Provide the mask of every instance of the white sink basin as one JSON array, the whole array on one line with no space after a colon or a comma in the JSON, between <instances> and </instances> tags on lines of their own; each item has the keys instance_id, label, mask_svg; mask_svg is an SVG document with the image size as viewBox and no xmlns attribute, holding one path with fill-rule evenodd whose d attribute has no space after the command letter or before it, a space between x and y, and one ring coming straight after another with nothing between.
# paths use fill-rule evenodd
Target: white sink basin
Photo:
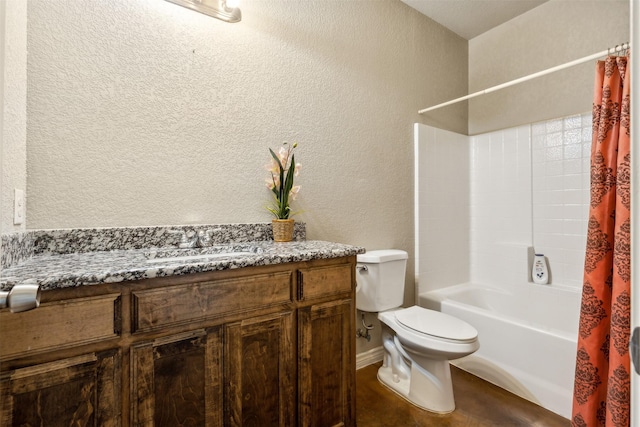
<instances>
[{"instance_id":1,"label":"white sink basin","mask_svg":"<svg viewBox=\"0 0 640 427\"><path fill-rule=\"evenodd\" d=\"M257 255L253 252L243 251L236 252L216 253L205 253L193 255L178 256L168 257L160 257L148 259L145 261L148 263L164 263L168 262L191 261L205 261L214 259L239 257L251 255Z\"/></svg>"}]
</instances>

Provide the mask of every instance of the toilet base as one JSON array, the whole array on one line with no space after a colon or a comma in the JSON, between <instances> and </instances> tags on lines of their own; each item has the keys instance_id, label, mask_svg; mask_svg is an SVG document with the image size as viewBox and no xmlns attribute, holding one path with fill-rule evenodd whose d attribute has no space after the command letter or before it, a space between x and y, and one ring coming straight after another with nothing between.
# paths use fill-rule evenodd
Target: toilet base
<instances>
[{"instance_id":1,"label":"toilet base","mask_svg":"<svg viewBox=\"0 0 640 427\"><path fill-rule=\"evenodd\" d=\"M382 384L412 404L422 409L439 414L452 413L455 409L455 404L451 379L449 362L445 360L428 360L430 372L418 366L414 363L411 364L411 372L408 378L395 375L391 366L381 366L378 371L377 377Z\"/></svg>"}]
</instances>

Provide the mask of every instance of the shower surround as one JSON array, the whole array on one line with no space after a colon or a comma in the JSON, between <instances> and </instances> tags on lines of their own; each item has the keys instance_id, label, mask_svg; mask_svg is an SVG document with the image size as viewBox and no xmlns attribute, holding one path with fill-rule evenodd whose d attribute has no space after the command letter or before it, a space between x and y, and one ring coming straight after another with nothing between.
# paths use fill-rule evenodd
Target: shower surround
<instances>
[{"instance_id":1,"label":"shower surround","mask_svg":"<svg viewBox=\"0 0 640 427\"><path fill-rule=\"evenodd\" d=\"M581 290L588 214L591 134L591 114L587 113L469 137L419 124L415 124L416 224L416 292L418 303L424 305L426 293L462 284L471 287L486 287L514 295L528 295L522 287L539 286L547 287L548 302L543 298L525 302L556 307L554 296L557 292L577 293ZM512 343L486 335L494 333L489 328L480 335L481 348L473 357L486 357L485 367L493 364L498 371L509 369L491 356L508 350ZM533 366L546 366L532 361L522 361L522 365L515 369L528 371L520 378L516 378L517 387L506 383L500 385L539 403L546 400L535 396L535 386L527 383L527 378L544 377L544 372L530 372ZM533 252L544 253L548 260L550 273L550 285L533 285L530 275ZM558 362L562 366L575 366L575 345L567 345L574 350L561 354L548 355L549 364ZM578 323L578 311L574 303L566 309L570 318L561 322ZM557 386L571 394L572 381L559 378ZM552 410L568 417L570 413L570 404ZM489 311L501 316L499 309L490 307ZM540 319L539 325L545 325L548 319ZM531 351L537 358L541 357L539 351Z\"/></svg>"}]
</instances>

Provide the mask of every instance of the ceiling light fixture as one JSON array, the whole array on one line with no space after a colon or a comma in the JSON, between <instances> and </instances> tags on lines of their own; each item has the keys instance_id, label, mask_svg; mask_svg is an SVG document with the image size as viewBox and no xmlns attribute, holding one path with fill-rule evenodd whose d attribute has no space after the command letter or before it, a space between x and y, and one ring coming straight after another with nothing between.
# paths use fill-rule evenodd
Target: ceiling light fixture
<instances>
[{"instance_id":1,"label":"ceiling light fixture","mask_svg":"<svg viewBox=\"0 0 640 427\"><path fill-rule=\"evenodd\" d=\"M228 22L233 23L241 21L242 16L239 7L238 9L239 0L165 0L173 3L193 10L216 18Z\"/></svg>"}]
</instances>

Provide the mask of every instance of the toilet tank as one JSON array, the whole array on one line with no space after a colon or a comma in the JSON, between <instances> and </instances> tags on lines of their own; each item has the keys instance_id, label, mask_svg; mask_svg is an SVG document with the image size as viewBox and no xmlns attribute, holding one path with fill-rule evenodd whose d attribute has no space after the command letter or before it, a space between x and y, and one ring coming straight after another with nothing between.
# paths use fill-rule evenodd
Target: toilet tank
<instances>
[{"instance_id":1,"label":"toilet tank","mask_svg":"<svg viewBox=\"0 0 640 427\"><path fill-rule=\"evenodd\" d=\"M357 284L356 305L359 310L370 312L379 312L399 307L403 304L406 264L409 255L404 251L392 249L371 251L357 256L356 280Z\"/></svg>"}]
</instances>

